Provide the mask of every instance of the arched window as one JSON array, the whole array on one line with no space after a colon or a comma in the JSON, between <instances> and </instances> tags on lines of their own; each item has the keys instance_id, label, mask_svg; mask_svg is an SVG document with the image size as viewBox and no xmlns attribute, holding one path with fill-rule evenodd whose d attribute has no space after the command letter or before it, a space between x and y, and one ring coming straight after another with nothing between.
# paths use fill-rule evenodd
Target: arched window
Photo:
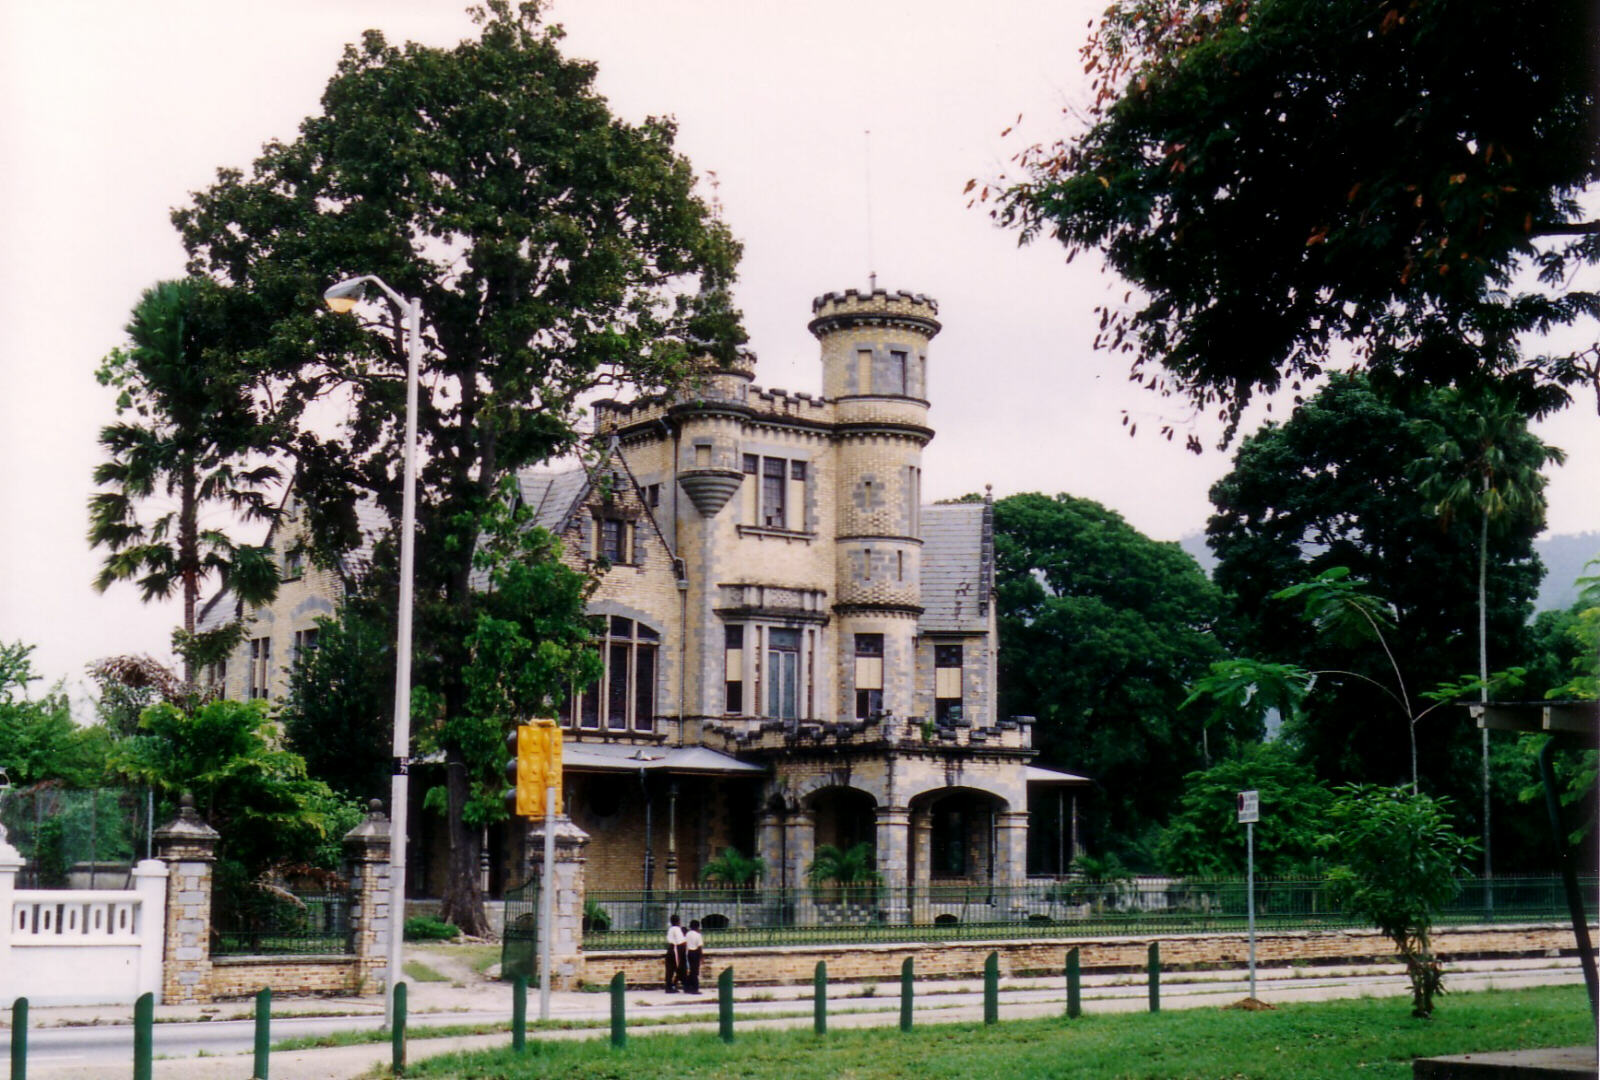
<instances>
[{"instance_id":1,"label":"arched window","mask_svg":"<svg viewBox=\"0 0 1600 1080\"><path fill-rule=\"evenodd\" d=\"M641 622L619 616L609 616L605 636L599 644L604 667L602 678L579 694L574 694L569 707L568 724L583 730L650 733L655 730L656 688L656 657L660 634Z\"/></svg>"}]
</instances>

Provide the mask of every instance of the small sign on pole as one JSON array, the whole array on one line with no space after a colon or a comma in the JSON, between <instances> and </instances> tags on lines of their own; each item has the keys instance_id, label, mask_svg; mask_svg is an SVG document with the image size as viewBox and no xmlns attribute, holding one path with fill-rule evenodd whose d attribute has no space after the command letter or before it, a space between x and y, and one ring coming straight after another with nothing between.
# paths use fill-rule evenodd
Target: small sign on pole
<instances>
[{"instance_id":1,"label":"small sign on pole","mask_svg":"<svg viewBox=\"0 0 1600 1080\"><path fill-rule=\"evenodd\" d=\"M1255 790L1239 792L1237 797L1238 817L1238 824L1251 824L1259 822L1259 792Z\"/></svg>"}]
</instances>

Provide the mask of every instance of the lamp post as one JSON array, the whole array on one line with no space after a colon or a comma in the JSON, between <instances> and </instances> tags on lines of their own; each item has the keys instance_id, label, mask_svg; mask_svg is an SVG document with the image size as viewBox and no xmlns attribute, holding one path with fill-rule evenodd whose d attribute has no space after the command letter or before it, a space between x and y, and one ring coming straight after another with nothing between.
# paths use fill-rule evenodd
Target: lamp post
<instances>
[{"instance_id":1,"label":"lamp post","mask_svg":"<svg viewBox=\"0 0 1600 1080\"><path fill-rule=\"evenodd\" d=\"M348 313L364 296L368 283L376 286L400 307L404 318L407 373L403 483L393 742L393 766L390 807L390 928L387 956L385 1022L392 1030L395 1020L395 988L401 979L405 904L405 894L414 560L415 555L416 435L421 308L419 300L406 299L375 275L364 275L341 281L324 291L324 302L335 313Z\"/></svg>"}]
</instances>

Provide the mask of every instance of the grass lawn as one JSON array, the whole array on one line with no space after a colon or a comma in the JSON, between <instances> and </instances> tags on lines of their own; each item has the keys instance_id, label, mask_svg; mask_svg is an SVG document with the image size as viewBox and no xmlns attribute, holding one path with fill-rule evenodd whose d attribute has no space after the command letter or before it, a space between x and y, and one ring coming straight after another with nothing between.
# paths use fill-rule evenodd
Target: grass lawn
<instances>
[{"instance_id":1,"label":"grass lawn","mask_svg":"<svg viewBox=\"0 0 1600 1080\"><path fill-rule=\"evenodd\" d=\"M771 1080L874 1080L1076 1078L1087 1080L1323 1080L1336 1077L1409 1079L1414 1057L1535 1047L1592 1044L1595 1039L1582 986L1446 995L1431 1022L1410 1019L1408 999L1399 997L1285 1005L1267 1012L1203 1009L1151 1013L1087 1015L1073 1022L1062 1019L1003 1021L997 1026L927 1024L906 1035L896 1029L840 1030L818 1038L808 1030L738 1033L734 1044L724 1045L713 1035L632 1035L625 1050L613 1051L604 1039L579 1042L529 1040L527 1051L447 1055L413 1062L406 1075L474 1080L526 1080L546 1077L570 1080L701 1077Z\"/></svg>"}]
</instances>

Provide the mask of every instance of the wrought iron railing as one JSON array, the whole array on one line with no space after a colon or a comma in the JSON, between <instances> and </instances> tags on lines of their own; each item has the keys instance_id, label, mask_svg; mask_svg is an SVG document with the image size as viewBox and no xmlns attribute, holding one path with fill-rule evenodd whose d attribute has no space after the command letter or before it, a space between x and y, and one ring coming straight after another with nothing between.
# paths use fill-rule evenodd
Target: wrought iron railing
<instances>
[{"instance_id":1,"label":"wrought iron railing","mask_svg":"<svg viewBox=\"0 0 1600 1080\"><path fill-rule=\"evenodd\" d=\"M276 889L257 891L247 898L238 899L216 911L212 955L258 955L353 954L355 950L350 918L352 899L348 892L313 894L295 894Z\"/></svg>"},{"instance_id":2,"label":"wrought iron railing","mask_svg":"<svg viewBox=\"0 0 1600 1080\"><path fill-rule=\"evenodd\" d=\"M585 949L650 949L662 944L669 915L698 920L719 945L739 946L1116 935L1242 932L1247 924L1248 897L1245 881L1148 878L1096 881L1068 878L1006 887L973 885L809 887L794 889L705 887L672 892L590 891L584 938ZM1439 919L1440 925L1491 922L1563 921L1567 913L1559 877L1467 879L1460 894ZM1322 880L1257 880L1255 888L1256 924L1259 930L1332 929L1365 924L1339 908ZM533 907L517 908L530 942L535 938ZM1590 912L1595 910L1597 878L1582 880ZM508 893L508 949L514 916Z\"/></svg>"}]
</instances>

